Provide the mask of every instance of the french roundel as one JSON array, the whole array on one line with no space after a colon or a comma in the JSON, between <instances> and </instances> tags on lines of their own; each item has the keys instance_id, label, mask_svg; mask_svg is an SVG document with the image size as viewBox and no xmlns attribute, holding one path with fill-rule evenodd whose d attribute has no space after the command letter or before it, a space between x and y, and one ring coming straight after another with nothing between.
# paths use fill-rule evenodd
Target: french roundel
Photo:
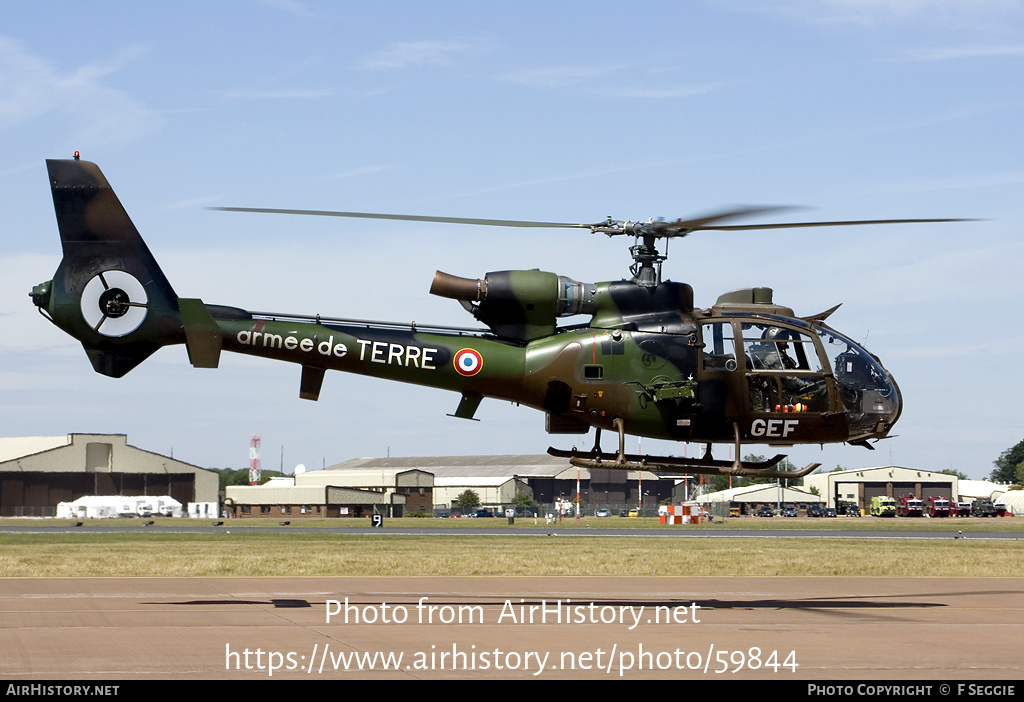
<instances>
[{"instance_id":1,"label":"french roundel","mask_svg":"<svg viewBox=\"0 0 1024 702\"><path fill-rule=\"evenodd\" d=\"M482 369L483 361L481 354L476 350L468 348L464 348L456 353L454 359L454 366L457 372L464 376L472 376L478 373Z\"/></svg>"}]
</instances>

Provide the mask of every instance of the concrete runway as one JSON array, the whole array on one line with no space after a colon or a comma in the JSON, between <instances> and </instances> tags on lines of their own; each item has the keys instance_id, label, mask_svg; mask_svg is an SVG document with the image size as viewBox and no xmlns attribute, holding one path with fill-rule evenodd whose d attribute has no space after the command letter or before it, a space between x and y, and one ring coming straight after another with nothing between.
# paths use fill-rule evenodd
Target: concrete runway
<instances>
[{"instance_id":1,"label":"concrete runway","mask_svg":"<svg viewBox=\"0 0 1024 702\"><path fill-rule=\"evenodd\" d=\"M1017 646L1024 637L1024 579L1011 578L669 577L505 577L413 578L345 577L205 578L0 578L0 676L8 681L66 680L207 679L261 680L268 679L519 679L850 680L927 681L936 685L963 680L1018 681L1024 678L1024 661Z\"/></svg>"}]
</instances>

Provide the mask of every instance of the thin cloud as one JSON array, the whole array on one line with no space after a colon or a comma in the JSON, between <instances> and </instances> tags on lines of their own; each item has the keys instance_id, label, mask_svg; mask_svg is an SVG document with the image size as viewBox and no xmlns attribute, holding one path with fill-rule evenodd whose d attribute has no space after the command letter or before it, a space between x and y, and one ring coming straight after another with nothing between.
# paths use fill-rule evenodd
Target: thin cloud
<instances>
[{"instance_id":1,"label":"thin cloud","mask_svg":"<svg viewBox=\"0 0 1024 702\"><path fill-rule=\"evenodd\" d=\"M661 99L671 99L707 93L722 88L717 84L678 85L655 87L646 87L634 85L623 87L616 85L618 75L631 70L629 65L563 65L523 70L506 75L503 80L520 86L544 90L575 90L580 93L613 99L631 98L656 100Z\"/></svg>"},{"instance_id":2,"label":"thin cloud","mask_svg":"<svg viewBox=\"0 0 1024 702\"><path fill-rule=\"evenodd\" d=\"M743 0L722 0L731 10L779 17L791 21L827 25L854 25L864 27L889 26L910 22L935 26L954 26L961 29L967 26L987 26L1006 18L1016 19L1021 14L1021 7L1018 0L975 0L968 2L960 0Z\"/></svg>"},{"instance_id":3,"label":"thin cloud","mask_svg":"<svg viewBox=\"0 0 1024 702\"><path fill-rule=\"evenodd\" d=\"M358 67L364 69L400 69L413 66L432 65L449 65L454 57L476 49L478 45L470 42L435 40L422 40L420 41L395 43L371 55L359 62Z\"/></svg>"},{"instance_id":4,"label":"thin cloud","mask_svg":"<svg viewBox=\"0 0 1024 702\"><path fill-rule=\"evenodd\" d=\"M958 60L963 59L1017 57L1024 56L1024 45L996 45L994 46L970 47L952 47L911 50L906 52L905 56L907 60L920 62Z\"/></svg>"},{"instance_id":5,"label":"thin cloud","mask_svg":"<svg viewBox=\"0 0 1024 702\"><path fill-rule=\"evenodd\" d=\"M365 176L394 170L394 166L377 165L379 166L369 166L353 169L328 176L325 181L336 181Z\"/></svg>"},{"instance_id":6,"label":"thin cloud","mask_svg":"<svg viewBox=\"0 0 1024 702\"><path fill-rule=\"evenodd\" d=\"M670 99L695 96L712 92L721 88L721 84L701 84L703 85L682 86L663 88L626 88L614 92L614 98L658 99Z\"/></svg>"},{"instance_id":7,"label":"thin cloud","mask_svg":"<svg viewBox=\"0 0 1024 702\"><path fill-rule=\"evenodd\" d=\"M306 99L317 99L334 96L335 89L299 89L273 90L258 90L236 89L225 93L224 98L228 100L283 100Z\"/></svg>"},{"instance_id":8,"label":"thin cloud","mask_svg":"<svg viewBox=\"0 0 1024 702\"><path fill-rule=\"evenodd\" d=\"M258 4L296 16L316 19L319 15L310 10L306 3L301 2L298 0L257 0Z\"/></svg>"},{"instance_id":9,"label":"thin cloud","mask_svg":"<svg viewBox=\"0 0 1024 702\"><path fill-rule=\"evenodd\" d=\"M85 64L67 72L62 72L14 40L0 36L0 130L14 128L54 113L72 113L80 131L74 138L92 144L130 141L152 130L159 122L158 115L125 92L108 86L104 81L138 52L124 52L104 64Z\"/></svg>"},{"instance_id":10,"label":"thin cloud","mask_svg":"<svg viewBox=\"0 0 1024 702\"><path fill-rule=\"evenodd\" d=\"M507 76L505 80L522 86L545 89L561 89L577 87L591 83L595 80L606 77L617 71L617 68L608 66L564 65L518 71Z\"/></svg>"}]
</instances>

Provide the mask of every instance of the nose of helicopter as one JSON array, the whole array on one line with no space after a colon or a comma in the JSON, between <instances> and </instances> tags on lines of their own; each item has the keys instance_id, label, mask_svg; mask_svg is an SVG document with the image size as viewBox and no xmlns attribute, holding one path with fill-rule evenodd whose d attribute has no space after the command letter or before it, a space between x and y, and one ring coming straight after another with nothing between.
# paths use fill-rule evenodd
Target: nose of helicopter
<instances>
[{"instance_id":1,"label":"nose of helicopter","mask_svg":"<svg viewBox=\"0 0 1024 702\"><path fill-rule=\"evenodd\" d=\"M848 374L844 382L840 382L841 394L845 406L850 442L886 438L902 412L902 398L899 388L891 374L885 369L877 359L861 349L858 359L862 364L861 372L856 374Z\"/></svg>"},{"instance_id":2,"label":"nose of helicopter","mask_svg":"<svg viewBox=\"0 0 1024 702\"><path fill-rule=\"evenodd\" d=\"M880 439L887 436L902 412L902 399L900 391L893 377L882 365L879 360L856 342L823 324L818 324L817 330L833 369L847 424L847 443L858 443L871 439Z\"/></svg>"},{"instance_id":3,"label":"nose of helicopter","mask_svg":"<svg viewBox=\"0 0 1024 702\"><path fill-rule=\"evenodd\" d=\"M898 386L891 374L883 368L884 378L882 385L885 390L876 390L879 394L874 399L875 404L873 408L877 414L874 433L877 438L885 438L899 418L902 411L902 396Z\"/></svg>"}]
</instances>

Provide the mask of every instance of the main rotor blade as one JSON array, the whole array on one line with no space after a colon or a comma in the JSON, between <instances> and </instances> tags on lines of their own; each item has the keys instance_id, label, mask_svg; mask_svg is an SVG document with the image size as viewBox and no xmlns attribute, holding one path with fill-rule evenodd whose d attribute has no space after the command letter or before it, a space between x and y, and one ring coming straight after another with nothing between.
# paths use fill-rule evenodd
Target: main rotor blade
<instances>
[{"instance_id":1,"label":"main rotor blade","mask_svg":"<svg viewBox=\"0 0 1024 702\"><path fill-rule=\"evenodd\" d=\"M679 230L694 231L707 228L711 224L727 219L792 210L801 208L790 206L740 206L709 214L684 220L680 219L674 221L658 222L653 223L660 228L672 230Z\"/></svg>"},{"instance_id":2,"label":"main rotor blade","mask_svg":"<svg viewBox=\"0 0 1024 702\"><path fill-rule=\"evenodd\" d=\"M929 219L899 219L809 222L766 224L732 225L706 225L695 227L694 230L750 230L811 227L842 226L896 224L958 222L979 221L975 219L963 218L933 218Z\"/></svg>"},{"instance_id":3,"label":"main rotor blade","mask_svg":"<svg viewBox=\"0 0 1024 702\"><path fill-rule=\"evenodd\" d=\"M691 232L706 230L731 231L816 227L893 224L957 222L973 221L977 220L954 218L928 219L898 219L727 225L716 223L728 219L796 208L783 206L748 206L732 208L700 217L670 221L660 220L645 222L631 222L608 219L595 224L430 216L315 210L235 207L211 207L212 210L232 212L299 215L458 224L526 228L573 228L586 229L611 236L618 234L664 238L683 237Z\"/></svg>"},{"instance_id":4,"label":"main rotor blade","mask_svg":"<svg viewBox=\"0 0 1024 702\"><path fill-rule=\"evenodd\" d=\"M314 210L259 208L229 207L211 207L212 210L238 212L281 214L321 216L407 221L462 224L491 226L514 227L550 228L590 228L594 225L585 224L491 219L406 215Z\"/></svg>"}]
</instances>

